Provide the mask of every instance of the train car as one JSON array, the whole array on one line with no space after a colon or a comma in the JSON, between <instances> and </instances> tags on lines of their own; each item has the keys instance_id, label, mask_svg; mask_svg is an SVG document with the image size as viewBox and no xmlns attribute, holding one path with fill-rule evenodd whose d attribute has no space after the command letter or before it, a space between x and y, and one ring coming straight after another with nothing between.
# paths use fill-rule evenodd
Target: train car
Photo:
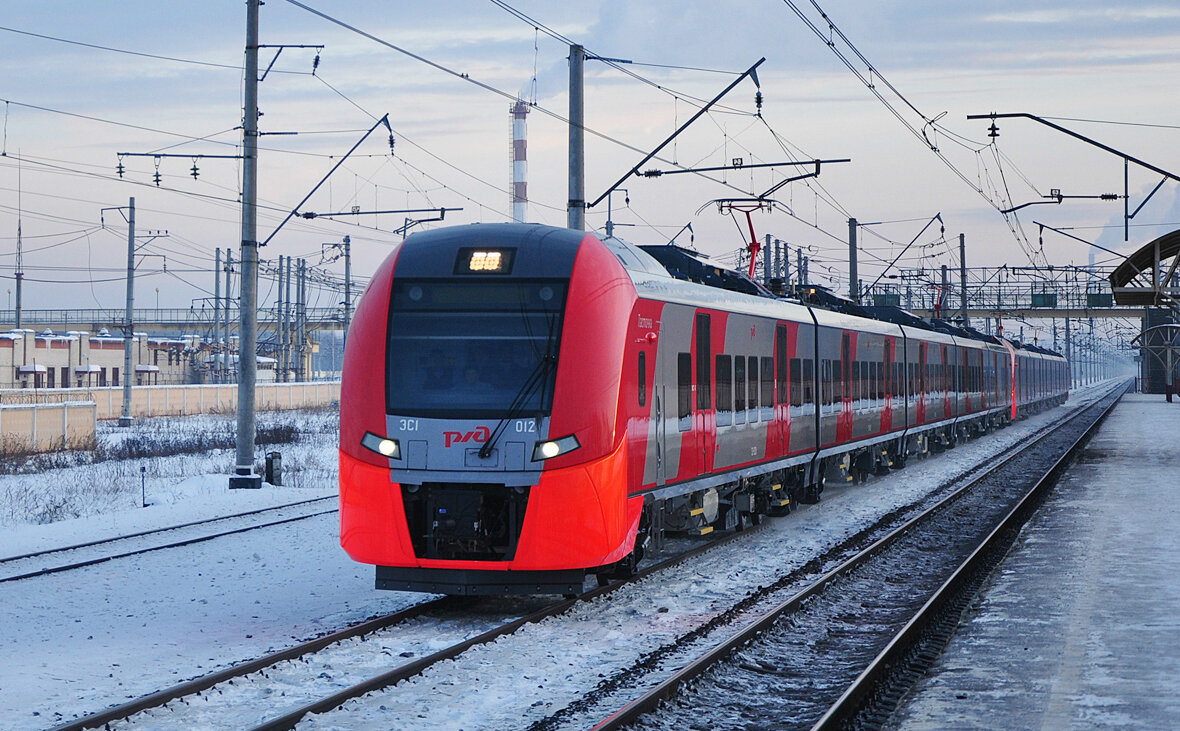
<instances>
[{"instance_id":1,"label":"train car","mask_svg":"<svg viewBox=\"0 0 1180 731\"><path fill-rule=\"evenodd\" d=\"M697 534L738 527L817 499L827 479L851 480L902 466L909 457L940 449L1065 398L1064 361L1057 354L954 328L859 317L777 297L742 275L719 268L675 246L638 247L617 239L533 224L476 224L413 234L380 265L358 305L345 352L340 435L341 545L354 560L375 565L377 588L464 594L579 593L589 572L604 578L633 571L647 546L669 532Z\"/></svg>"}]
</instances>

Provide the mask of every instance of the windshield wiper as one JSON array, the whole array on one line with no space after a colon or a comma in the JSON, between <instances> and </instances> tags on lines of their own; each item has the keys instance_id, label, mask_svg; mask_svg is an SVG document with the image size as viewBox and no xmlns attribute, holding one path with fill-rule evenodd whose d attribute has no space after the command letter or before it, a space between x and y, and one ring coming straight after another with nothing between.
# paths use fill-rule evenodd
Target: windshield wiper
<instances>
[{"instance_id":1,"label":"windshield wiper","mask_svg":"<svg viewBox=\"0 0 1180 731\"><path fill-rule=\"evenodd\" d=\"M482 459L487 459L492 453L495 443L502 434L510 421L516 418L522 411L529 398L539 385L547 383L549 370L556 362L556 357L547 352L538 363L512 401L506 414L500 420L478 452L478 456Z\"/></svg>"}]
</instances>

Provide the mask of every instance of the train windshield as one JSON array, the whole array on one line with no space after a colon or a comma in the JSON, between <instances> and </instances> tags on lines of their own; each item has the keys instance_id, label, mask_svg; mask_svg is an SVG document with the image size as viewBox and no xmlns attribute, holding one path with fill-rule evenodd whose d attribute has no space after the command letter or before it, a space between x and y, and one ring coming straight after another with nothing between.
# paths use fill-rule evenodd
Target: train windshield
<instances>
[{"instance_id":1,"label":"train windshield","mask_svg":"<svg viewBox=\"0 0 1180 731\"><path fill-rule=\"evenodd\" d=\"M550 413L566 287L561 281L491 281L470 279L462 281L395 281L392 290L387 359L387 411L392 414L447 418L523 417L543 416Z\"/></svg>"}]
</instances>

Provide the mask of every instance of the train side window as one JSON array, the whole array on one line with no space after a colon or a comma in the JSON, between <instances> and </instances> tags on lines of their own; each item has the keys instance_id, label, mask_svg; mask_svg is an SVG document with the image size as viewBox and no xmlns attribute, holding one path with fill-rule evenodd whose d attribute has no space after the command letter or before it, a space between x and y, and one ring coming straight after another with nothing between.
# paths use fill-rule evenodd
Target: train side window
<instances>
[{"instance_id":1,"label":"train side window","mask_svg":"<svg viewBox=\"0 0 1180 731\"><path fill-rule=\"evenodd\" d=\"M646 402L646 393L647 389L646 376L646 352L641 350L638 354L638 401L640 406L645 406Z\"/></svg>"},{"instance_id":2,"label":"train side window","mask_svg":"<svg viewBox=\"0 0 1180 731\"><path fill-rule=\"evenodd\" d=\"M854 361L852 364L852 382L851 380L852 392L850 396L855 406L859 406L858 402L862 396L862 382L861 361Z\"/></svg>"},{"instance_id":3,"label":"train side window","mask_svg":"<svg viewBox=\"0 0 1180 731\"><path fill-rule=\"evenodd\" d=\"M776 372L777 378L777 391L778 401L780 405L788 403L787 378L788 328L779 324L776 329L776 335L775 352L777 364Z\"/></svg>"},{"instance_id":4,"label":"train side window","mask_svg":"<svg viewBox=\"0 0 1180 731\"><path fill-rule=\"evenodd\" d=\"M815 394L815 361L811 359L805 359L803 362L803 406L814 405L816 401Z\"/></svg>"},{"instance_id":5,"label":"train side window","mask_svg":"<svg viewBox=\"0 0 1180 731\"><path fill-rule=\"evenodd\" d=\"M748 360L747 378L748 408L752 411L751 421L755 421L759 406L759 380L758 357L751 356Z\"/></svg>"},{"instance_id":6,"label":"train side window","mask_svg":"<svg viewBox=\"0 0 1180 731\"><path fill-rule=\"evenodd\" d=\"M801 359L797 358L790 359L790 405L797 407L802 406L803 402L802 369Z\"/></svg>"},{"instance_id":7,"label":"train side window","mask_svg":"<svg viewBox=\"0 0 1180 731\"><path fill-rule=\"evenodd\" d=\"M678 407L678 423L680 431L688 431L691 427L692 395L692 359L690 353L677 353Z\"/></svg>"},{"instance_id":8,"label":"train side window","mask_svg":"<svg viewBox=\"0 0 1180 731\"><path fill-rule=\"evenodd\" d=\"M733 357L734 377L734 424L745 423L745 411L747 407L746 398L746 360L744 356L739 355Z\"/></svg>"},{"instance_id":9,"label":"train side window","mask_svg":"<svg viewBox=\"0 0 1180 731\"><path fill-rule=\"evenodd\" d=\"M716 392L716 425L721 426L727 426L731 424L732 420L733 401L732 386L732 357L728 355L717 355L715 362Z\"/></svg>"},{"instance_id":10,"label":"train side window","mask_svg":"<svg viewBox=\"0 0 1180 731\"><path fill-rule=\"evenodd\" d=\"M835 390L834 367L834 361L829 359L824 359L821 363L820 385L821 393L821 401L824 413L830 412L830 406L834 403L835 399L834 388Z\"/></svg>"},{"instance_id":11,"label":"train side window","mask_svg":"<svg viewBox=\"0 0 1180 731\"><path fill-rule=\"evenodd\" d=\"M772 419L772 412L774 392L774 359L769 357L765 357L761 359L761 396L762 418L766 420Z\"/></svg>"}]
</instances>

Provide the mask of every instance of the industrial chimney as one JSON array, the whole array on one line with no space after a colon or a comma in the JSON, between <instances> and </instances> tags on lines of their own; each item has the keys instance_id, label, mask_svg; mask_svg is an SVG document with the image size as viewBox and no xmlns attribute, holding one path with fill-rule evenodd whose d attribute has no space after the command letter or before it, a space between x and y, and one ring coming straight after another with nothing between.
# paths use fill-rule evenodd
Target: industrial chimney
<instances>
[{"instance_id":1,"label":"industrial chimney","mask_svg":"<svg viewBox=\"0 0 1180 731\"><path fill-rule=\"evenodd\" d=\"M519 223L525 221L527 216L527 160L526 141L527 137L526 122L526 117L530 110L529 104L519 99L511 106L512 126L512 220Z\"/></svg>"}]
</instances>

